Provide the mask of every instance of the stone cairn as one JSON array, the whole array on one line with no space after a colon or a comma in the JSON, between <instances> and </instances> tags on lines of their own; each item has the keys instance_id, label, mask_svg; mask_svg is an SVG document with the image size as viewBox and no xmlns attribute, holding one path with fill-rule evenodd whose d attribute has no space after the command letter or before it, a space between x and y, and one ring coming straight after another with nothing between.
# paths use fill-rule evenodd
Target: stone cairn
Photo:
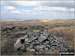
<instances>
[{"instance_id":1,"label":"stone cairn","mask_svg":"<svg viewBox=\"0 0 75 56\"><path fill-rule=\"evenodd\" d=\"M59 50L67 50L67 48L66 41L64 37L58 37L54 36L49 32L46 30L36 30L32 32L29 32L25 38L26 39L22 42L25 42L21 44L24 44L24 49L28 50L29 51L33 51L42 52L46 51Z\"/></svg>"}]
</instances>

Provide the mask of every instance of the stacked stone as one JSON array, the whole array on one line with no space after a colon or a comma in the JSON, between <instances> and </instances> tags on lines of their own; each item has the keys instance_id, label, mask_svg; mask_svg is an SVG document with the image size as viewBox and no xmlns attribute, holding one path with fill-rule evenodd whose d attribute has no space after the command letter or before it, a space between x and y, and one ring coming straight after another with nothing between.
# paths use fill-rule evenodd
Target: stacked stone
<instances>
[{"instance_id":1,"label":"stacked stone","mask_svg":"<svg viewBox=\"0 0 75 56\"><path fill-rule=\"evenodd\" d=\"M31 51L36 51L41 52L46 51L50 51L60 49L58 50L62 49L60 50L66 50L67 48L66 42L65 38L61 37L52 36L51 33L46 30L36 30L33 32L29 32L26 39L25 40L24 47L25 45L26 50Z\"/></svg>"}]
</instances>

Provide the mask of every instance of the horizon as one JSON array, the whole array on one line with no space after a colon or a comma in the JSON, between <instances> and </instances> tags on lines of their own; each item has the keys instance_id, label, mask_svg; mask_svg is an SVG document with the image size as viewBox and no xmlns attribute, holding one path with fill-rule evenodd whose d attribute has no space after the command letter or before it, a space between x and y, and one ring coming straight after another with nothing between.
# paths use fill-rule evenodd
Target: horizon
<instances>
[{"instance_id":1,"label":"horizon","mask_svg":"<svg viewBox=\"0 0 75 56\"><path fill-rule=\"evenodd\" d=\"M75 9L74 5L74 1L73 0L71 1L60 1L62 0L54 1L12 1L14 0L8 1L3 1L1 0L1 5L0 6L1 10L1 14L0 19L2 21L20 21L27 20L36 19L34 20L39 19L74 19L75 18L74 15L75 11L73 10Z\"/></svg>"},{"instance_id":2,"label":"horizon","mask_svg":"<svg viewBox=\"0 0 75 56\"><path fill-rule=\"evenodd\" d=\"M3 21L5 20L1 21L0 19L0 22L16 22L25 21L26 22L39 20L39 21L43 20L47 21L45 20L75 20L74 18L72 19L32 19L20 20L7 20Z\"/></svg>"}]
</instances>

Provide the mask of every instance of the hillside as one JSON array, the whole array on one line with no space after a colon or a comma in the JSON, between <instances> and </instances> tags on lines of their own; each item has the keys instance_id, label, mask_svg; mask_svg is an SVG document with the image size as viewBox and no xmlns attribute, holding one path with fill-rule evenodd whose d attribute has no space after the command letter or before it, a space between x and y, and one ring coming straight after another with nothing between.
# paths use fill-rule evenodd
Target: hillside
<instances>
[{"instance_id":1,"label":"hillside","mask_svg":"<svg viewBox=\"0 0 75 56\"><path fill-rule=\"evenodd\" d=\"M13 55L20 54L24 54L24 52L20 51L16 52L14 49L13 45L16 41L16 40L22 36L24 36L27 32L31 32L35 30L44 29L45 29L52 33L53 35L58 36L64 36L67 40L68 48L70 49L74 49L74 39L75 35L74 37L75 29L75 19L66 19L68 20L62 19L50 19L52 20L47 19L49 20L45 20L33 21L26 21L28 22L24 21L14 21L8 22L10 21L6 22L0 22L1 26L1 54L4 55L5 54L6 56L6 54L10 55L13 54L11 55L15 54ZM27 52L27 54L32 54L28 52ZM45 53L48 54L50 53Z\"/></svg>"}]
</instances>

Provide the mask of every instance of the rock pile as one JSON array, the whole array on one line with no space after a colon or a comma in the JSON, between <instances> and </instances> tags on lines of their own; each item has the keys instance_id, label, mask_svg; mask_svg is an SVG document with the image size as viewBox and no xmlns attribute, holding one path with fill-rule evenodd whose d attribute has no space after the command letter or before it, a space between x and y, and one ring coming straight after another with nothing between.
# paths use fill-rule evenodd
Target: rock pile
<instances>
[{"instance_id":1,"label":"rock pile","mask_svg":"<svg viewBox=\"0 0 75 56\"><path fill-rule=\"evenodd\" d=\"M67 50L67 48L66 41L64 37L58 37L51 35L51 33L46 30L36 30L32 32L29 32L26 36L22 37L19 39L17 41L14 45L14 48L19 49L25 49L29 51L36 51L40 52L47 51L58 50L56 49L63 50Z\"/></svg>"}]
</instances>

